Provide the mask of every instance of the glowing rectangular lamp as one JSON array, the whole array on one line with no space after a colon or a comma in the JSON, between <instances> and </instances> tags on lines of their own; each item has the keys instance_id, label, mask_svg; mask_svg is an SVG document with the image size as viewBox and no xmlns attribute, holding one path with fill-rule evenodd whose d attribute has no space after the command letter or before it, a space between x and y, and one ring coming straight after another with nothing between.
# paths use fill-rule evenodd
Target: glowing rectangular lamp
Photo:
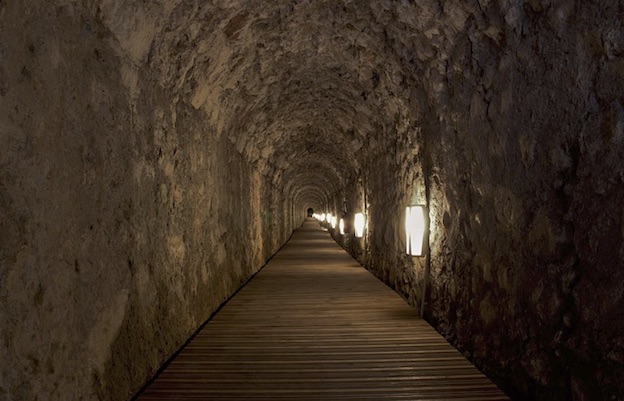
<instances>
[{"instance_id":1,"label":"glowing rectangular lamp","mask_svg":"<svg viewBox=\"0 0 624 401\"><path fill-rule=\"evenodd\" d=\"M423 256L425 249L426 228L425 207L423 206L410 206L406 208L405 226L406 232L406 253L413 256Z\"/></svg>"},{"instance_id":2,"label":"glowing rectangular lamp","mask_svg":"<svg viewBox=\"0 0 624 401\"><path fill-rule=\"evenodd\" d=\"M336 216L332 216L331 219L331 225L334 230L336 228L337 220Z\"/></svg>"},{"instance_id":3,"label":"glowing rectangular lamp","mask_svg":"<svg viewBox=\"0 0 624 401\"><path fill-rule=\"evenodd\" d=\"M365 218L363 214L364 213L356 213L355 216L354 224L355 230L355 236L358 238L362 238L364 234L365 222Z\"/></svg>"},{"instance_id":4,"label":"glowing rectangular lamp","mask_svg":"<svg viewBox=\"0 0 624 401\"><path fill-rule=\"evenodd\" d=\"M325 219L325 214L323 213L318 217L320 217L320 221L323 222Z\"/></svg>"},{"instance_id":5,"label":"glowing rectangular lamp","mask_svg":"<svg viewBox=\"0 0 624 401\"><path fill-rule=\"evenodd\" d=\"M345 234L345 230L344 219L341 218L339 222L339 226L340 234L343 235Z\"/></svg>"}]
</instances>

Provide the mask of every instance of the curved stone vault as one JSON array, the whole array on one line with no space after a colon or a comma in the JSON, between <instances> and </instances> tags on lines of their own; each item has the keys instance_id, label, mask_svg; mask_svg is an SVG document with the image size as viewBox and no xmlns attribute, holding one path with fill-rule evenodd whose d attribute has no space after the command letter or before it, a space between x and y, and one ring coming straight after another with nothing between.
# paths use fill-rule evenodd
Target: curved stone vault
<instances>
[{"instance_id":1,"label":"curved stone vault","mask_svg":"<svg viewBox=\"0 0 624 401\"><path fill-rule=\"evenodd\" d=\"M0 361L0 400L126 400L132 396L208 317L282 246L310 208L347 218L365 212L369 226L363 239L329 229L336 241L416 308L425 302L425 318L515 399L607 400L624 396L624 286L624 5L621 0L314 0L0 1ZM430 260L404 255L403 210L409 204L426 204L430 215Z\"/></svg>"}]
</instances>

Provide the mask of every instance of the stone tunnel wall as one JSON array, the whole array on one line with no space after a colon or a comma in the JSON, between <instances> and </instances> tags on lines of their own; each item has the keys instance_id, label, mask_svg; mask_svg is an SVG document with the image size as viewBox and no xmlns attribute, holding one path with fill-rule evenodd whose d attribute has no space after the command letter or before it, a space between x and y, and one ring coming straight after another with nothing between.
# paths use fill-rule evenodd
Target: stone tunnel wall
<instances>
[{"instance_id":1,"label":"stone tunnel wall","mask_svg":"<svg viewBox=\"0 0 624 401\"><path fill-rule=\"evenodd\" d=\"M428 96L425 117L417 126L423 133L397 132L399 140L405 141L398 150L391 142L367 161L371 168L363 172L368 201L369 233L359 244L367 249L363 255L350 236L336 238L361 262L415 306L420 307L424 258L409 260L403 255L402 216L405 205L424 200L417 187L428 185L431 220L431 286L425 316L446 337L516 399L557 400L608 400L624 398L624 285L624 94L624 37L621 24L622 6L565 2L555 7L544 7L538 2L528 2L524 8L510 8L506 16L493 2L482 10L488 19L468 21L466 29L455 36L442 69L430 68L424 79ZM362 198L346 197L351 210L361 206ZM408 141L421 135L420 148Z\"/></svg>"},{"instance_id":2,"label":"stone tunnel wall","mask_svg":"<svg viewBox=\"0 0 624 401\"><path fill-rule=\"evenodd\" d=\"M495 6L487 9L489 21L501 36L490 38L471 34L475 29L456 39L442 91L433 91L436 79L432 77L431 102L435 111L425 132L427 136L431 198L436 227L443 227L444 235L436 237L432 246L432 289L428 318L461 349L514 396L542 400L563 399L586 400L612 399L624 396L622 377L624 370L624 291L624 227L622 203L624 196L624 121L623 104L624 64L621 7L601 7L584 3L544 9L538 2L502 16Z\"/></svg>"},{"instance_id":3,"label":"stone tunnel wall","mask_svg":"<svg viewBox=\"0 0 624 401\"><path fill-rule=\"evenodd\" d=\"M0 186L0 400L128 400L210 315L280 247L304 216L291 216L291 204L271 183L245 161L228 139L217 137L200 112L177 98L148 69L141 72L112 47L108 30L80 7L42 2L0 2Z\"/></svg>"}]
</instances>

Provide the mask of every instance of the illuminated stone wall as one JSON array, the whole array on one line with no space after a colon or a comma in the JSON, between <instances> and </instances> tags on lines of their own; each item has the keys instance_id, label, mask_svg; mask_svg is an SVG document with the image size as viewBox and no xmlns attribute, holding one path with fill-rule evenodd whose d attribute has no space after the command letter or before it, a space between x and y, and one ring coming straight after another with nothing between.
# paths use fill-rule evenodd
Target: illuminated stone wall
<instances>
[{"instance_id":1,"label":"illuminated stone wall","mask_svg":"<svg viewBox=\"0 0 624 401\"><path fill-rule=\"evenodd\" d=\"M148 70L142 70L110 49L115 45L106 26L75 5L61 6L38 2L2 2L2 62L0 104L0 392L0 400L128 400L185 341L188 337L288 239L292 229L303 221L303 213L292 216L291 201L239 153L225 136L218 136L205 117Z\"/></svg>"},{"instance_id":2,"label":"illuminated stone wall","mask_svg":"<svg viewBox=\"0 0 624 401\"><path fill-rule=\"evenodd\" d=\"M365 169L348 188L350 195L338 194L336 206L346 200L348 210L363 210L365 191L370 231L364 239L334 235L352 255L419 309L421 304L425 258L409 258L404 254L403 213L406 205L426 203L428 188L432 222L430 287L424 316L459 349L516 399L616 399L623 393L624 329L618 316L623 314L624 234L622 200L624 196L623 140L624 36L617 20L622 9L578 4L541 5L536 2L520 7L500 7L493 2L474 14L463 14L449 2L442 15L463 15L463 30L447 32L435 51L444 57L423 70L423 93L402 98L405 104L395 124L371 135L369 153L363 154ZM377 98L390 97L395 91L388 80L380 79ZM393 45L406 53L410 47L402 36Z\"/></svg>"},{"instance_id":3,"label":"illuminated stone wall","mask_svg":"<svg viewBox=\"0 0 624 401\"><path fill-rule=\"evenodd\" d=\"M432 297L428 316L431 322L467 355L519 399L565 399L584 400L615 399L624 395L624 320L615 317L624 314L624 225L622 200L624 196L624 96L624 33L621 26L622 6L592 5L585 2L562 2L549 5L531 1L523 7L500 9L491 4L484 9L484 20L468 22L464 33L458 35L440 90L429 97L434 114L425 130L432 209L435 213L435 228L444 234L434 236L432 259Z\"/></svg>"}]
</instances>

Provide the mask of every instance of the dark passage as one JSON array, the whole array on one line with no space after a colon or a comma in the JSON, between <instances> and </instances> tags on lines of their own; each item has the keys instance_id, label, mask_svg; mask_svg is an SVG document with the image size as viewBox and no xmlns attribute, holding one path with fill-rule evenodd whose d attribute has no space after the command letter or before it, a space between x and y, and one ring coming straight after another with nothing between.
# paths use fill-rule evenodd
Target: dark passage
<instances>
[{"instance_id":1,"label":"dark passage","mask_svg":"<svg viewBox=\"0 0 624 401\"><path fill-rule=\"evenodd\" d=\"M323 232L307 224L259 276L226 307L190 347L189 360L174 363L150 391L216 391L220 397L258 394L338 397L337 393L372 398L404 391L405 397L481 397L481 383L466 370L427 369L433 362L412 362L411 357L439 358L438 337L418 339L420 327L438 332L514 401L621 401L624 391L624 0L0 0L0 401L130 401L207 320L283 246L311 212L324 217ZM364 268L360 268L328 239L328 235ZM193 373L176 380L174 373L187 370ZM382 295L368 285L398 294Z\"/></svg>"}]
</instances>

